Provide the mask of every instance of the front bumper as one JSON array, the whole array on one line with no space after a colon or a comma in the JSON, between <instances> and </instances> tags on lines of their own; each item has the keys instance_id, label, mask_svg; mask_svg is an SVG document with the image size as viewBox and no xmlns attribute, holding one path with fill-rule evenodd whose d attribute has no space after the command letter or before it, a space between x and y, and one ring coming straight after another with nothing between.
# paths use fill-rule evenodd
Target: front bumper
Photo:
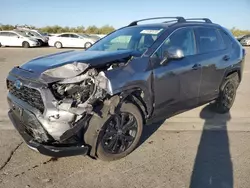
<instances>
[{"instance_id":1,"label":"front bumper","mask_svg":"<svg viewBox=\"0 0 250 188\"><path fill-rule=\"evenodd\" d=\"M75 115L67 111L57 109L54 103L55 99L50 90L44 86L41 82L34 82L30 80L19 78L12 74L9 74L7 81L7 87L9 88L9 92L7 98L10 110L9 113L9 117L14 125L30 148L31 148L43 154L56 157L78 155L84 155L89 151L89 147L84 144L81 138L74 134L67 134L72 131L71 123L74 119ZM17 92L17 93L10 92L10 82L12 83L12 87L16 80L20 81L22 84L21 88L17 89L13 92ZM39 107L30 102L32 101L41 104ZM38 92L41 97L38 101L38 97L37 99ZM66 135L66 137L61 138L62 135ZM29 90L26 90L28 86ZM40 108L41 105L44 108Z\"/></svg>"},{"instance_id":2,"label":"front bumper","mask_svg":"<svg viewBox=\"0 0 250 188\"><path fill-rule=\"evenodd\" d=\"M29 43L31 48L32 47L40 46L40 43L39 42L31 41Z\"/></svg>"},{"instance_id":3,"label":"front bumper","mask_svg":"<svg viewBox=\"0 0 250 188\"><path fill-rule=\"evenodd\" d=\"M42 154L54 157L61 157L79 155L85 155L88 153L89 149L89 147L87 146L72 146L68 145L68 146L64 144L65 145L48 145L40 143L34 140L32 136L28 133L27 128L21 120L20 122L20 119L13 109L11 109L8 113L9 117L13 124L20 134L28 146L32 149Z\"/></svg>"}]
</instances>

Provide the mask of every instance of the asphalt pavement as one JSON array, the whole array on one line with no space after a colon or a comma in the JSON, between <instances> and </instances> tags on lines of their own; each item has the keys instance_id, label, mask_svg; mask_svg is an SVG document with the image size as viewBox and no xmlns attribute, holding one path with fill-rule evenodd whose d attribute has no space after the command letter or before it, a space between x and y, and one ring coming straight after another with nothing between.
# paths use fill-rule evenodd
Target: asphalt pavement
<instances>
[{"instance_id":1,"label":"asphalt pavement","mask_svg":"<svg viewBox=\"0 0 250 188\"><path fill-rule=\"evenodd\" d=\"M223 115L216 114L211 112L208 105L203 106L173 117L160 124L152 125L145 127L141 144L135 151L125 158L117 161L107 162L96 160L81 156L62 158L57 159L44 156L29 149L23 142L21 138L10 122L7 116L8 107L6 100L7 91L5 80L8 73L13 66L20 65L35 57L60 51L70 50L64 49L58 50L54 48L45 48L38 48L27 49L17 48L0 48L0 188L62 188L66 187L85 188L103 187L104 188L129 188L127 187L139 188L143 187L150 188L184 188L188 187L193 188L250 188L250 103L249 97L250 95L250 48L246 48L247 54L244 73L242 82L238 90L235 103L230 113Z\"/></svg>"}]
</instances>

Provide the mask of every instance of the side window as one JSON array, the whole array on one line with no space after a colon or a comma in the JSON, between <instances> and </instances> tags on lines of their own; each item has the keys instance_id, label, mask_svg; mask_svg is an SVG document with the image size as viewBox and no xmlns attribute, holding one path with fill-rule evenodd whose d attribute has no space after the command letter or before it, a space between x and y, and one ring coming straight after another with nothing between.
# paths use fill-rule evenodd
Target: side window
<instances>
[{"instance_id":1,"label":"side window","mask_svg":"<svg viewBox=\"0 0 250 188\"><path fill-rule=\"evenodd\" d=\"M8 32L0 32L0 36L4 36L4 37L8 36Z\"/></svg>"},{"instance_id":2,"label":"side window","mask_svg":"<svg viewBox=\"0 0 250 188\"><path fill-rule=\"evenodd\" d=\"M227 35L224 31L220 30L219 29L220 35L221 35L224 42L227 48L231 47L232 45L232 41L230 37L230 36Z\"/></svg>"},{"instance_id":3,"label":"side window","mask_svg":"<svg viewBox=\"0 0 250 188\"><path fill-rule=\"evenodd\" d=\"M159 48L155 54L156 57L162 58L165 51L172 47L181 49L183 52L185 57L186 56L195 55L196 53L196 47L194 33L192 28L183 28L176 31L167 38L162 45L160 49Z\"/></svg>"},{"instance_id":4,"label":"side window","mask_svg":"<svg viewBox=\"0 0 250 188\"><path fill-rule=\"evenodd\" d=\"M73 38L79 38L79 36L74 34L69 35Z\"/></svg>"},{"instance_id":5,"label":"side window","mask_svg":"<svg viewBox=\"0 0 250 188\"><path fill-rule=\"evenodd\" d=\"M70 37L70 35L68 34L61 34L63 35L59 35L59 37Z\"/></svg>"},{"instance_id":6,"label":"side window","mask_svg":"<svg viewBox=\"0 0 250 188\"><path fill-rule=\"evenodd\" d=\"M17 37L18 35L14 33L10 32L8 34L9 37Z\"/></svg>"},{"instance_id":7,"label":"side window","mask_svg":"<svg viewBox=\"0 0 250 188\"><path fill-rule=\"evenodd\" d=\"M200 54L205 53L207 53L219 50L221 49L221 47L219 43L218 35L217 34L216 29L210 28L196 28L196 39L199 45L199 52Z\"/></svg>"}]
</instances>

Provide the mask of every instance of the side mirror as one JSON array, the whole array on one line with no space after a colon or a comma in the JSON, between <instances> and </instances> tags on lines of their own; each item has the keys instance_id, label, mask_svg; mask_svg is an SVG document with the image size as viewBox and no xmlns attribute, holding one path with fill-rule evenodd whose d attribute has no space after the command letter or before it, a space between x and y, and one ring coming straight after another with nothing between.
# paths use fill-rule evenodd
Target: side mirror
<instances>
[{"instance_id":1,"label":"side mirror","mask_svg":"<svg viewBox=\"0 0 250 188\"><path fill-rule=\"evenodd\" d=\"M163 64L171 60L178 60L184 58L184 52L179 48L173 47L171 47L165 51L164 54L164 58L162 62L160 63Z\"/></svg>"}]
</instances>

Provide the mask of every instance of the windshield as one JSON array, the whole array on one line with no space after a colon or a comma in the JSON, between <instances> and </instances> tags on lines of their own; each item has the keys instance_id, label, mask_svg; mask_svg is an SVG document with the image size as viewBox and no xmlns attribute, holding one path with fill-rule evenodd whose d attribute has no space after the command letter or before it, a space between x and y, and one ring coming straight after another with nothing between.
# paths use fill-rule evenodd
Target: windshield
<instances>
[{"instance_id":1,"label":"windshield","mask_svg":"<svg viewBox=\"0 0 250 188\"><path fill-rule=\"evenodd\" d=\"M24 37L29 37L25 32L21 31L17 31L15 32Z\"/></svg>"},{"instance_id":2,"label":"windshield","mask_svg":"<svg viewBox=\"0 0 250 188\"><path fill-rule=\"evenodd\" d=\"M41 37L40 36L37 32L31 31L27 31L27 34L31 36L37 37Z\"/></svg>"},{"instance_id":3,"label":"windshield","mask_svg":"<svg viewBox=\"0 0 250 188\"><path fill-rule=\"evenodd\" d=\"M43 32L36 30L38 31L24 31L30 36L36 37L47 36L47 33L43 33Z\"/></svg>"},{"instance_id":4,"label":"windshield","mask_svg":"<svg viewBox=\"0 0 250 188\"><path fill-rule=\"evenodd\" d=\"M135 27L127 27L116 31L106 37L102 39L96 43L91 47L87 50L94 51L108 51L127 50L132 50L137 52L144 53L155 41L162 33L165 29L162 27L147 27L137 26Z\"/></svg>"},{"instance_id":5,"label":"windshield","mask_svg":"<svg viewBox=\"0 0 250 188\"><path fill-rule=\"evenodd\" d=\"M48 33L41 32L40 30L36 31L41 35L44 36L48 36Z\"/></svg>"}]
</instances>

